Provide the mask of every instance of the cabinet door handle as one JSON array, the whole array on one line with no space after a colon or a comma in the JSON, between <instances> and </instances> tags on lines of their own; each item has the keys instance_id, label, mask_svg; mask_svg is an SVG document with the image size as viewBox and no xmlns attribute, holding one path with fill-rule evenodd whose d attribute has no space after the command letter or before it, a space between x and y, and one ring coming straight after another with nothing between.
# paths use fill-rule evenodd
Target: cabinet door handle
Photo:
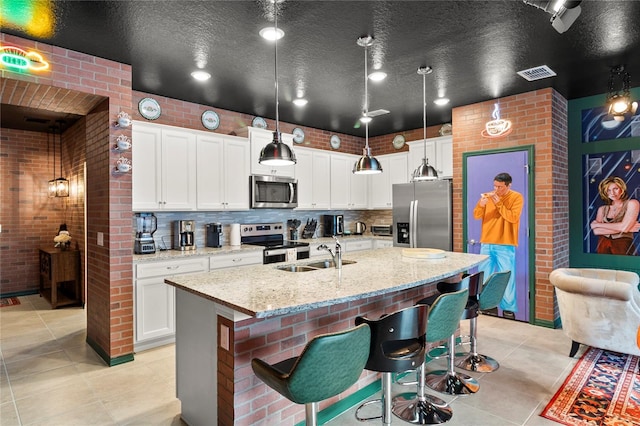
<instances>
[{"instance_id":1,"label":"cabinet door handle","mask_svg":"<svg viewBox=\"0 0 640 426\"><path fill-rule=\"evenodd\" d=\"M170 270L174 270L179 268L179 265L174 265L176 266L167 266L166 269Z\"/></svg>"}]
</instances>

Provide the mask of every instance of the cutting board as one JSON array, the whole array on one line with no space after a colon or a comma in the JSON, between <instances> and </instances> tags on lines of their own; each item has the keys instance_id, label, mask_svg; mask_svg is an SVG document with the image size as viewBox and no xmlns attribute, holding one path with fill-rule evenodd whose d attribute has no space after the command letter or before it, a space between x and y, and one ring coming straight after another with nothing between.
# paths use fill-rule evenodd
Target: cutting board
<instances>
[{"instance_id":1,"label":"cutting board","mask_svg":"<svg viewBox=\"0 0 640 426\"><path fill-rule=\"evenodd\" d=\"M402 256L411 258L426 259L435 259L444 258L446 254L444 250L428 248L402 248Z\"/></svg>"}]
</instances>

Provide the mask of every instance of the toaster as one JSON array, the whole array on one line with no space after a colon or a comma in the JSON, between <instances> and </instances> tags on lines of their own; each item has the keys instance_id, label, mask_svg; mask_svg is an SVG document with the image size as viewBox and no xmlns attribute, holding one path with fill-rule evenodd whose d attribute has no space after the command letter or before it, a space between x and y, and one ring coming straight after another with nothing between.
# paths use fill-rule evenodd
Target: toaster
<instances>
[{"instance_id":1,"label":"toaster","mask_svg":"<svg viewBox=\"0 0 640 426\"><path fill-rule=\"evenodd\" d=\"M390 236L392 235L393 225L372 225L370 229L371 229L372 234L378 236Z\"/></svg>"}]
</instances>

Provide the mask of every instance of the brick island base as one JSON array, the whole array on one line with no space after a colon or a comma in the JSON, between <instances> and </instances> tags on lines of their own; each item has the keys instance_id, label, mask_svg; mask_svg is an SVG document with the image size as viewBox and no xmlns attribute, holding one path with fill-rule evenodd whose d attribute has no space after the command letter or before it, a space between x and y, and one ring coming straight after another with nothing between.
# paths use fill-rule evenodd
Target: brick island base
<instances>
[{"instance_id":1,"label":"brick island base","mask_svg":"<svg viewBox=\"0 0 640 426\"><path fill-rule=\"evenodd\" d=\"M182 419L191 426L211 425L215 424L222 425L266 425L292 426L304 420L304 406L295 404L280 395L254 376L250 363L252 358L262 358L271 364L299 354L308 340L319 334L338 331L353 327L355 316L366 316L374 318L412 305L418 300L435 292L435 285L431 283L410 289L296 313L262 319L256 319L181 289L176 288L176 331L177 395L182 405ZM342 394L320 403L321 410L378 379L378 374L365 370L356 384Z\"/></svg>"}]
</instances>

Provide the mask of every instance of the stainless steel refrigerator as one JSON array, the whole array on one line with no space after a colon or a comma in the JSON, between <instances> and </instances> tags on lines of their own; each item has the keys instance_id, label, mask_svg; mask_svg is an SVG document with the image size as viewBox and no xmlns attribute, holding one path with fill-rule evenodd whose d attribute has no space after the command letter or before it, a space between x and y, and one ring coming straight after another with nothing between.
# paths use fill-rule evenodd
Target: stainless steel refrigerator
<instances>
[{"instance_id":1,"label":"stainless steel refrigerator","mask_svg":"<svg viewBox=\"0 0 640 426\"><path fill-rule=\"evenodd\" d=\"M405 184L394 184L392 188L394 246L418 248L433 248L452 251L452 184L450 180L435 180L433 181L422 181Z\"/></svg>"}]
</instances>

